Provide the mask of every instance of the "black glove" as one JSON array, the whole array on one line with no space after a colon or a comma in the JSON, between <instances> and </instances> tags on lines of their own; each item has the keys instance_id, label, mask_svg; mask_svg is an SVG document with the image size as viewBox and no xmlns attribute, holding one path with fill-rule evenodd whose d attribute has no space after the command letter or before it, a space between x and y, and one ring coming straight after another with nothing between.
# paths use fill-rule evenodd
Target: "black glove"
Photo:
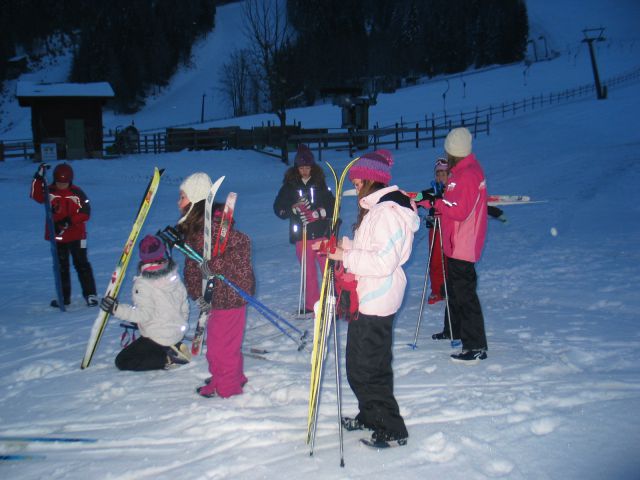
<instances>
[{"instance_id":1,"label":"black glove","mask_svg":"<svg viewBox=\"0 0 640 480\"><path fill-rule=\"evenodd\" d=\"M196 301L197 304L200 311L201 312L206 312L208 313L211 309L211 304L208 302L202 297L198 297Z\"/></svg>"},{"instance_id":2,"label":"black glove","mask_svg":"<svg viewBox=\"0 0 640 480\"><path fill-rule=\"evenodd\" d=\"M72 222L71 223L71 218L67 216L67 217L64 218L56 222L55 221L55 225L56 233L59 233L65 230L71 226Z\"/></svg>"},{"instance_id":3,"label":"black glove","mask_svg":"<svg viewBox=\"0 0 640 480\"><path fill-rule=\"evenodd\" d=\"M440 199L443 198L442 193L435 194L431 192L425 191L423 191L422 194L424 200L428 200L429 201L433 204L434 203L436 199Z\"/></svg>"},{"instance_id":4,"label":"black glove","mask_svg":"<svg viewBox=\"0 0 640 480\"><path fill-rule=\"evenodd\" d=\"M105 296L107 297L103 297L100 303L100 308L107 313L112 314L116 312L118 306L118 302L115 298L110 296Z\"/></svg>"},{"instance_id":5,"label":"black glove","mask_svg":"<svg viewBox=\"0 0 640 480\"><path fill-rule=\"evenodd\" d=\"M42 163L38 168L37 172L34 174L34 178L37 179L41 179L45 180L46 174L46 170L50 168L48 164L44 163Z\"/></svg>"}]
</instances>

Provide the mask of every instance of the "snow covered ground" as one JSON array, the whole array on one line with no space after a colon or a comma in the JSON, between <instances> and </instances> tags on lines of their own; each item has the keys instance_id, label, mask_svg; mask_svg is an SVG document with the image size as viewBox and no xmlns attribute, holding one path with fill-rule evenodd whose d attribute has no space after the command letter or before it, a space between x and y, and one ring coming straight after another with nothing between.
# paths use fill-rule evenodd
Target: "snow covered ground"
<instances>
[{"instance_id":1,"label":"snow covered ground","mask_svg":"<svg viewBox=\"0 0 640 480\"><path fill-rule=\"evenodd\" d=\"M0 463L0 478L53 479L386 478L634 479L640 475L640 368L636 357L639 350L640 208L640 134L635 126L640 103L639 83L611 90L605 102L589 98L494 122L490 136L477 137L474 149L485 168L490 192L529 195L547 203L505 207L508 224L491 221L483 259L477 264L480 296L488 332L489 358L473 368L450 363L450 344L430 340L430 334L442 328L442 304L426 308L416 351L406 345L413 342L426 260L426 229L419 230L407 269L410 284L396 323L394 353L396 395L410 434L408 446L381 452L359 444L362 432L344 432L344 469L339 466L335 365L331 352L325 369L314 457L305 444L310 352L297 352L295 346L250 308L244 348L264 348L268 359L244 358L248 382L244 394L227 400L199 398L193 391L208 374L204 356L173 372L121 373L113 366L121 331L117 321L110 322L90 368L81 371L79 366L96 310L85 307L73 272L74 303L64 315L47 305L54 296L49 248L43 239L43 208L28 199L28 187L36 165L19 159L0 164L0 201L4 208L0 265L0 434L97 438L88 444L20 444L0 442L0 453L42 454L46 459ZM287 239L287 225L272 214L271 206L285 170L281 162L255 153L228 151L138 156L73 162L77 182L91 197L93 213L89 226L89 253L100 292L104 289L126 238L141 195L154 166L167 168L142 235L176 222L180 180L196 170L227 177L219 196L238 191L237 226L252 237L258 299L286 316L297 307L299 268ZM529 2L532 22L560 52L585 26L604 25L613 45L597 52L603 78L638 67L637 32L629 26L640 17L637 2L617 2L560 0ZM461 102L468 107L524 98L523 65L474 75ZM532 65L528 85L538 81L536 94L589 83L593 78L584 46L577 56ZM432 82L382 97L374 112L378 121L442 107L441 91ZM437 149L404 147L395 154L394 182L409 191L428 186ZM338 108L326 106L295 111L296 119L323 125L338 121ZM356 403L342 371L343 413L355 413ZM344 198L344 226L354 222L355 200ZM348 162L345 152L323 156L339 169ZM142 128L161 114L141 112L135 122ZM130 299L132 267L122 289L122 300ZM344 352L346 324L339 322L339 347ZM617 38L628 41L626 50L613 47ZM311 331L311 319L296 324ZM171 102L180 103L176 86Z\"/></svg>"}]
</instances>

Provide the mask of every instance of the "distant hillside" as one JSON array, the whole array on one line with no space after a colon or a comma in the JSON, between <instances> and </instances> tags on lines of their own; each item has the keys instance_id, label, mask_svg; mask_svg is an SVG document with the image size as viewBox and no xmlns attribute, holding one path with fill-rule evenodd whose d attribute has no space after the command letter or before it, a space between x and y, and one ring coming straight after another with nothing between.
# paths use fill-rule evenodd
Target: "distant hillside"
<instances>
[{"instance_id":1,"label":"distant hillside","mask_svg":"<svg viewBox=\"0 0 640 480\"><path fill-rule=\"evenodd\" d=\"M73 61L69 80L77 82L108 81L117 93L113 107L124 112L137 110L143 103L149 88L154 85L166 85L180 64L189 63L193 42L212 29L215 22L216 3L210 0L191 0L187 2L180 0L112 0L108 2L87 2L83 0L65 0L54 2L35 0L5 0L0 28L3 33L0 42L0 79L7 79L11 74L11 59L18 54L37 57L53 53L60 42L53 42L53 38L64 38L67 47L73 45Z\"/></svg>"}]
</instances>

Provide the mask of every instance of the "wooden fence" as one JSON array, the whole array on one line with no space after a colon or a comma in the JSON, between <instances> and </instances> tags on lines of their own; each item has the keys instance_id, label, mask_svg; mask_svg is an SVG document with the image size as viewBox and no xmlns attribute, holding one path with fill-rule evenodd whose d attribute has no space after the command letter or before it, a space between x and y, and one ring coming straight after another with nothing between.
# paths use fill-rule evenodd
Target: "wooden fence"
<instances>
[{"instance_id":1,"label":"wooden fence","mask_svg":"<svg viewBox=\"0 0 640 480\"><path fill-rule=\"evenodd\" d=\"M591 84L562 91L528 97L521 100L453 114L446 112L439 116L431 115L419 120L407 121L402 118L393 125L381 126L377 124L370 130L342 130L331 132L327 129L304 129L299 125L287 125L285 135L290 150L294 150L298 143L307 143L321 161L323 150L344 150L352 157L355 150L388 146L398 149L405 145L413 145L417 148L426 143L435 148L437 141L443 139L451 128L466 126L476 136L482 133L490 134L490 122L497 116L502 118L581 98L590 95L595 95L595 86ZM278 150L283 142L283 130L278 126L269 124L249 129L234 127L211 128L203 130L189 128L168 128L164 131L131 135L131 130L126 137L111 135L105 136L103 140L104 157L126 154L174 152L184 150L239 149L253 149L262 150L267 146ZM0 141L0 162L7 158L20 157L27 159L37 157L31 140ZM640 67L629 72L609 79L603 83L608 90L640 80Z\"/></svg>"}]
</instances>

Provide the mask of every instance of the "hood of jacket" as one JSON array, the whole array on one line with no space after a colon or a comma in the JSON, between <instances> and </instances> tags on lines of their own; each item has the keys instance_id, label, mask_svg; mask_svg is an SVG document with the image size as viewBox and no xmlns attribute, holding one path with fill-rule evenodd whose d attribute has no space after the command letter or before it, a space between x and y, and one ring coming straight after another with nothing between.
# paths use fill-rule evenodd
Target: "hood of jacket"
<instances>
[{"instance_id":1,"label":"hood of jacket","mask_svg":"<svg viewBox=\"0 0 640 480\"><path fill-rule=\"evenodd\" d=\"M417 215L417 210L411 202L410 198L406 195L395 185L378 190L359 200L360 207L370 210L376 205L380 204L386 208L393 208L406 223L412 232L416 232L419 228L419 218Z\"/></svg>"}]
</instances>

